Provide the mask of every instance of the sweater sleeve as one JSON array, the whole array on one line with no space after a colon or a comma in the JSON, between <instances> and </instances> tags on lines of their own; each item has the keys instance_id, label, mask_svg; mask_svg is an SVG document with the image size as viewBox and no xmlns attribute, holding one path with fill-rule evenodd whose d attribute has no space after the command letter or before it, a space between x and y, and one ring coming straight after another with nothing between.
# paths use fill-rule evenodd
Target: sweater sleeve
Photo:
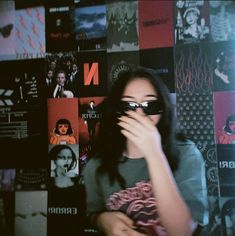
<instances>
[{"instance_id":1,"label":"sweater sleeve","mask_svg":"<svg viewBox=\"0 0 235 236\"><path fill-rule=\"evenodd\" d=\"M103 197L102 196L102 191L97 180L96 175L96 171L99 163L97 159L91 159L87 164L83 171L84 181L86 193L86 212L89 217L91 214L100 212L105 210L105 206Z\"/></svg>"},{"instance_id":2,"label":"sweater sleeve","mask_svg":"<svg viewBox=\"0 0 235 236\"><path fill-rule=\"evenodd\" d=\"M179 152L179 166L177 170L174 174L176 182L179 188L181 193L187 204L195 221L200 225L204 225L208 224L209 219L208 202L207 189L205 173L205 164L202 155L193 142L189 141L182 143L184 142L178 144Z\"/></svg>"}]
</instances>

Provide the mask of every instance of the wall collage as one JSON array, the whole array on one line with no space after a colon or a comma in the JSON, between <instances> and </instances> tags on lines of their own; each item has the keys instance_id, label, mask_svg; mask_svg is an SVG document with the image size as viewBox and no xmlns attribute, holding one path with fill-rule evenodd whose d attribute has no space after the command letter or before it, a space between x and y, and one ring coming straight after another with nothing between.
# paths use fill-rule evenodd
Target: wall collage
<instances>
[{"instance_id":1,"label":"wall collage","mask_svg":"<svg viewBox=\"0 0 235 236\"><path fill-rule=\"evenodd\" d=\"M102 115L100 107L114 81L120 72L128 69L130 65L140 65L154 69L162 78L170 91L178 130L186 134L197 146L204 158L206 166L207 187L210 207L209 222L200 232L200 236L235 236L235 105L235 59L235 1L212 0L208 1L200 0L136 0L130 1L106 0L31 0L8 0L0 2L0 140L2 149L0 160L0 236L43 236L55 234L100 235L88 223L85 212L85 193L83 184L82 171L88 161L93 155L93 145Z\"/></svg>"}]
</instances>

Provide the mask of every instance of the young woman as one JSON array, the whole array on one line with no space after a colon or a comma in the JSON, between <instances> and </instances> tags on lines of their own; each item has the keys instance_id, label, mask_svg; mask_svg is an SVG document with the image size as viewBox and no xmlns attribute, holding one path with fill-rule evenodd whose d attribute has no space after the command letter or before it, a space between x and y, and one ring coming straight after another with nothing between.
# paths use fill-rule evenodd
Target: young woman
<instances>
[{"instance_id":1,"label":"young woman","mask_svg":"<svg viewBox=\"0 0 235 236\"><path fill-rule=\"evenodd\" d=\"M204 167L201 154L191 141L175 141L172 122L173 117L168 90L160 79L150 70L142 68L137 68L126 72L123 72L115 82L106 101L103 105L103 114L97 139L97 156L90 160L84 170L84 177L87 196L87 212L94 224L107 235L113 235L117 236L130 235L136 236L143 235L155 235L186 236L191 235L195 228L197 223L207 224L207 199Z\"/></svg>"}]
</instances>

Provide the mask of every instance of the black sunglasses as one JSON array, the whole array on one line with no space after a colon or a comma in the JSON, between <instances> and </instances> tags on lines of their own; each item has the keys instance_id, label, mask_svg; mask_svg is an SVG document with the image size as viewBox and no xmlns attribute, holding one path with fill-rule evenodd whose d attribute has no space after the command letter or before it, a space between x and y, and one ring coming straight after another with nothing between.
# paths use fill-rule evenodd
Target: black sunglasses
<instances>
[{"instance_id":1,"label":"black sunglasses","mask_svg":"<svg viewBox=\"0 0 235 236\"><path fill-rule=\"evenodd\" d=\"M125 112L130 110L134 111L138 108L142 108L145 114L148 115L155 115L163 113L163 103L159 100L155 100L153 101L147 101L140 103L133 102L127 101L120 101L117 111L117 114L120 115L126 115Z\"/></svg>"}]
</instances>

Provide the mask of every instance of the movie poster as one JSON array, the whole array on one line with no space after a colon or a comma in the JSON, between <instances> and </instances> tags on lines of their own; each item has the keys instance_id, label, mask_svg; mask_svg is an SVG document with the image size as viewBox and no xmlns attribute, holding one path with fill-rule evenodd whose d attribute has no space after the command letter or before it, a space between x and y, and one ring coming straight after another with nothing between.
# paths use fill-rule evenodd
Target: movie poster
<instances>
[{"instance_id":1,"label":"movie poster","mask_svg":"<svg viewBox=\"0 0 235 236\"><path fill-rule=\"evenodd\" d=\"M16 191L15 194L15 236L33 236L31 235L40 236L47 236L47 195L48 195L47 191L19 191L21 192Z\"/></svg>"},{"instance_id":2,"label":"movie poster","mask_svg":"<svg viewBox=\"0 0 235 236\"><path fill-rule=\"evenodd\" d=\"M78 87L78 97L80 98L84 97L97 96L104 96L107 92L107 55L106 51L102 50L100 51L95 51L79 52L78 55L78 64L80 69L78 74L79 78Z\"/></svg>"},{"instance_id":3,"label":"movie poster","mask_svg":"<svg viewBox=\"0 0 235 236\"><path fill-rule=\"evenodd\" d=\"M22 58L26 57L26 55L30 54L31 58L35 58L44 57L45 55L45 8L42 6L38 7L23 9L16 10L15 15L16 28L15 29L16 33L15 40L16 48L15 50L16 58Z\"/></svg>"},{"instance_id":4,"label":"movie poster","mask_svg":"<svg viewBox=\"0 0 235 236\"><path fill-rule=\"evenodd\" d=\"M45 96L49 98L71 98L78 97L78 86L80 78L79 79L78 73L80 69L78 63L77 58L77 54L74 50L70 52L58 53L48 53L46 56L46 67L44 83L45 87Z\"/></svg>"},{"instance_id":5,"label":"movie poster","mask_svg":"<svg viewBox=\"0 0 235 236\"><path fill-rule=\"evenodd\" d=\"M198 1L192 0L178 0L174 1L175 5L174 13L175 21L175 31L174 29L175 44L188 44L204 42L208 42L210 34L209 21L209 1L199 0Z\"/></svg>"},{"instance_id":6,"label":"movie poster","mask_svg":"<svg viewBox=\"0 0 235 236\"><path fill-rule=\"evenodd\" d=\"M58 144L78 144L78 131L79 133L77 120L78 118L78 99L76 98L70 99L64 98L60 98L62 99L48 99L48 106L47 104L48 112L48 136L49 144L55 145Z\"/></svg>"},{"instance_id":7,"label":"movie poster","mask_svg":"<svg viewBox=\"0 0 235 236\"><path fill-rule=\"evenodd\" d=\"M231 91L226 91L228 92L218 92L214 93L214 119L215 125L216 143L219 144L235 144L235 105L234 107L235 99L235 92Z\"/></svg>"},{"instance_id":8,"label":"movie poster","mask_svg":"<svg viewBox=\"0 0 235 236\"><path fill-rule=\"evenodd\" d=\"M95 153L93 153L93 148L99 126L99 124L102 118L102 103L104 99L104 97L88 97L86 98L81 98L79 101L79 116L78 120L79 126L79 146L80 152L79 156L80 162L80 169L82 172L82 170L91 156Z\"/></svg>"},{"instance_id":9,"label":"movie poster","mask_svg":"<svg viewBox=\"0 0 235 236\"><path fill-rule=\"evenodd\" d=\"M213 76L211 68L212 68L210 57L211 53L209 44L196 44L192 45L176 46L174 50L174 65L175 85L175 89L177 93L209 93L212 91L213 81Z\"/></svg>"},{"instance_id":10,"label":"movie poster","mask_svg":"<svg viewBox=\"0 0 235 236\"><path fill-rule=\"evenodd\" d=\"M65 3L63 4L50 4L50 1L46 6L46 51L49 52L63 52L67 51L76 50L74 43L73 20L71 16L72 16L72 9L70 5Z\"/></svg>"},{"instance_id":11,"label":"movie poster","mask_svg":"<svg viewBox=\"0 0 235 236\"><path fill-rule=\"evenodd\" d=\"M108 86L109 90L115 80L118 78L120 72L126 71L130 69L131 66L139 65L140 64L139 59L139 51L132 51L130 52L118 52L108 53L107 56L107 61L108 81Z\"/></svg>"},{"instance_id":12,"label":"movie poster","mask_svg":"<svg viewBox=\"0 0 235 236\"><path fill-rule=\"evenodd\" d=\"M210 20L211 38L212 42L217 42L233 40L235 39L235 2L230 0L228 1L221 0L217 0L215 1L209 1L210 11Z\"/></svg>"},{"instance_id":13,"label":"movie poster","mask_svg":"<svg viewBox=\"0 0 235 236\"><path fill-rule=\"evenodd\" d=\"M146 1L139 1L139 46L140 49L157 48L170 47L174 46L173 20L173 0L163 1L154 1L148 0Z\"/></svg>"},{"instance_id":14,"label":"movie poster","mask_svg":"<svg viewBox=\"0 0 235 236\"><path fill-rule=\"evenodd\" d=\"M15 52L15 1L1 1L0 4L0 46L0 58L3 59L9 55L14 56Z\"/></svg>"},{"instance_id":15,"label":"movie poster","mask_svg":"<svg viewBox=\"0 0 235 236\"><path fill-rule=\"evenodd\" d=\"M213 43L211 48L212 54L211 53L212 58L213 80L213 90L216 91L222 91L235 90L235 49L234 42L219 42L217 43Z\"/></svg>"},{"instance_id":16,"label":"movie poster","mask_svg":"<svg viewBox=\"0 0 235 236\"><path fill-rule=\"evenodd\" d=\"M107 6L107 52L122 51L133 51L139 49L138 40L138 1L123 1L115 2L110 1L106 6Z\"/></svg>"},{"instance_id":17,"label":"movie poster","mask_svg":"<svg viewBox=\"0 0 235 236\"><path fill-rule=\"evenodd\" d=\"M89 4L85 5L81 3L76 4L74 11L74 29L75 39L77 46L77 51L84 50L106 50L106 5L99 1L99 5Z\"/></svg>"},{"instance_id":18,"label":"movie poster","mask_svg":"<svg viewBox=\"0 0 235 236\"><path fill-rule=\"evenodd\" d=\"M174 57L173 52L173 48L171 47L169 48L165 48L149 49L141 50L140 53L140 65L149 68L153 69L162 79L168 88L171 93L174 93L175 89L174 73L174 69L173 65L174 65L173 61ZM150 61L149 57L150 58L152 59Z\"/></svg>"}]
</instances>

